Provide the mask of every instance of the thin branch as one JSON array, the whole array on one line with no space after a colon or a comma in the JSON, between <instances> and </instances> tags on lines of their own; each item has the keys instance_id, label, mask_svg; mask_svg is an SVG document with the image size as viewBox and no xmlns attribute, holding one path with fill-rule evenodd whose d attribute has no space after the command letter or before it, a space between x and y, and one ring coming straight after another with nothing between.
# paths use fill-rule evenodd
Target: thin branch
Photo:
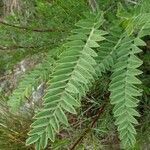
<instances>
[{"instance_id":1,"label":"thin branch","mask_svg":"<svg viewBox=\"0 0 150 150\"><path fill-rule=\"evenodd\" d=\"M84 138L91 130L95 125L98 120L104 111L106 106L106 102L105 102L102 107L100 107L98 111L97 112L97 113L90 126L86 129L85 130L81 135L75 142L71 147L69 150L75 150L76 147Z\"/></svg>"},{"instance_id":2,"label":"thin branch","mask_svg":"<svg viewBox=\"0 0 150 150\"><path fill-rule=\"evenodd\" d=\"M8 47L6 46L1 46L0 44L0 51L12 50L21 49L30 49L41 48L37 46L24 46L16 45L12 45Z\"/></svg>"},{"instance_id":3,"label":"thin branch","mask_svg":"<svg viewBox=\"0 0 150 150\"><path fill-rule=\"evenodd\" d=\"M95 12L99 10L99 8L98 4L96 0L88 0L89 5L91 8L93 12Z\"/></svg>"},{"instance_id":4,"label":"thin branch","mask_svg":"<svg viewBox=\"0 0 150 150\"><path fill-rule=\"evenodd\" d=\"M56 29L33 29L29 27L26 27L18 26L4 22L0 20L0 24L11 27L23 30L26 30L36 32L64 32L64 30Z\"/></svg>"},{"instance_id":5,"label":"thin branch","mask_svg":"<svg viewBox=\"0 0 150 150\"><path fill-rule=\"evenodd\" d=\"M126 1L135 5L138 3L138 2L130 0L126 0Z\"/></svg>"}]
</instances>

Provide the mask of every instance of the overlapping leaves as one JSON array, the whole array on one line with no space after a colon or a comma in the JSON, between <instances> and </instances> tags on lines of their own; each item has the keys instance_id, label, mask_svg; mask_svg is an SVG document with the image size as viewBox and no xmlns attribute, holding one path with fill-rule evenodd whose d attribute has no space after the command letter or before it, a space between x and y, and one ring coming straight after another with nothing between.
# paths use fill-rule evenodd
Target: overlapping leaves
<instances>
[{"instance_id":1,"label":"overlapping leaves","mask_svg":"<svg viewBox=\"0 0 150 150\"><path fill-rule=\"evenodd\" d=\"M55 61L54 60L52 57L51 53L51 51L49 55L48 53L46 60L42 63L38 65L35 69L24 75L22 79L19 83L19 84L15 90L14 90L12 94L9 98L8 104L10 107L11 111L13 111L15 113L19 111L20 107L24 104L27 99L28 98L30 97L34 90L41 82L46 81L47 76L51 73L53 69L53 65Z\"/></svg>"},{"instance_id":2,"label":"overlapping leaves","mask_svg":"<svg viewBox=\"0 0 150 150\"><path fill-rule=\"evenodd\" d=\"M117 50L117 61L115 65L113 67L113 73L111 77L112 79L109 90L111 91L111 95L110 96L111 100L111 104L115 105L113 110L114 116L116 119L115 124L117 125L119 133L119 136L121 140L123 147L127 148L132 147L133 147L136 141L135 137L136 133L135 127L133 126L138 124L137 120L135 118L136 116L140 116L137 110L136 109L137 106L139 101L137 97L142 95L141 94L142 90L135 85L141 84L141 82L136 76L142 73L139 69L137 69L140 65L141 67L142 61L135 55L140 52L142 51L137 47L145 45L144 41L138 38L131 38L127 36L121 41L121 42Z\"/></svg>"},{"instance_id":3,"label":"overlapping leaves","mask_svg":"<svg viewBox=\"0 0 150 150\"><path fill-rule=\"evenodd\" d=\"M54 142L55 138L55 134L59 132L60 124L68 125L68 122L66 112L76 114L75 107L80 107L80 98L85 95L92 83L96 79L93 77L97 76L95 68L97 64L94 57L97 57L97 53L95 52L93 48L98 48L99 46L98 42L105 40L103 36L107 33L99 29L99 28L103 22L102 16L88 15L87 19L79 21L76 25L79 28L72 30L72 35L68 38L68 42L63 45L67 48L61 55L58 61L55 69L52 75L52 79L48 82L47 87L46 95L44 97L44 104L43 108L40 112L35 115L35 122L31 125L32 129L29 133L29 137L27 140L27 145L35 143L37 149L44 148L47 146L48 139Z\"/></svg>"},{"instance_id":4,"label":"overlapping leaves","mask_svg":"<svg viewBox=\"0 0 150 150\"><path fill-rule=\"evenodd\" d=\"M98 53L97 62L98 63L97 70L99 76L101 76L101 73L105 73L110 70L111 70L111 69L114 64L116 60L116 54L115 54L117 47L120 42L120 38L121 39L123 35L122 34L122 29L118 26L115 26L111 27L107 36L105 36L106 40L101 43L100 46Z\"/></svg>"}]
</instances>

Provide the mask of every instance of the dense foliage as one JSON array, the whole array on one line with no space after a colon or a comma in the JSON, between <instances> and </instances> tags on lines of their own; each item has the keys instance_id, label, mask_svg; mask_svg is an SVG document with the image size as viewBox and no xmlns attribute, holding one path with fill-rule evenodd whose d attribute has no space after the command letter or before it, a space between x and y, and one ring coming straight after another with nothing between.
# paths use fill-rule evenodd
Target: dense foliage
<instances>
[{"instance_id":1,"label":"dense foliage","mask_svg":"<svg viewBox=\"0 0 150 150\"><path fill-rule=\"evenodd\" d=\"M23 1L16 0L12 3L3 1L0 1L0 7L2 8L0 22L0 71L1 75L0 104L0 149L34 149L38 150L43 149L78 149L97 149L104 149L103 145L107 145L109 136L116 139L111 142L112 146L115 142L121 149L143 149L149 146L149 110L150 112L149 103L150 89L149 84L150 80L149 71L150 66L149 57L150 16L150 5L149 0L134 1L122 0L118 1L104 0L79 0L59 0L47 1L49 0ZM27 70L22 63L25 61L30 62L33 58L34 62ZM85 139L92 138L94 143L87 141L82 141L90 131L91 135ZM14 69L21 62L22 74ZM85 129L87 125L88 127L80 138L79 132ZM75 143L72 142L77 138L81 139ZM14 121L14 125L9 123ZM102 142L105 138L106 142Z\"/></svg>"}]
</instances>

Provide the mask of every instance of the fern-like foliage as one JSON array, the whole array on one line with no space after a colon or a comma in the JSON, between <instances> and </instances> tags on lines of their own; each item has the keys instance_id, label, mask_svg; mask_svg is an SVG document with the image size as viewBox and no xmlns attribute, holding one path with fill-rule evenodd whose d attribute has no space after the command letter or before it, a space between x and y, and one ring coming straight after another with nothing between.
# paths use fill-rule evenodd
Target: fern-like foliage
<instances>
[{"instance_id":1,"label":"fern-like foliage","mask_svg":"<svg viewBox=\"0 0 150 150\"><path fill-rule=\"evenodd\" d=\"M145 56L148 57L148 48L144 47L143 55L139 54L142 46L146 46L143 40L149 38L150 32L150 0L130 1L115 1L106 0L104 1L88 0L91 7L95 14L89 13L83 16L83 12L88 11L88 3L84 0L77 1L71 0L59 0L46 2L40 0L33 3L34 10L31 14L28 10L26 15L22 12L23 15L15 14L7 18L2 18L0 30L0 37L2 37L0 48L0 58L2 58L0 68L7 69L12 66L12 61L15 63L21 60L24 56L45 53L49 48L48 56L38 65L32 70L22 76L21 80L16 88L9 97L8 104L15 117L23 111L26 116L28 109L24 109L26 105L35 102L34 98L36 94L34 95L35 90L44 80L45 89L42 104L42 108L36 107L34 112L36 113L31 124L31 129L28 134L29 136L26 142L26 146L34 144L37 150L44 149L48 147L51 142L55 141L56 135L63 127L69 125L67 117L69 113L76 114L81 104L82 97L87 97L87 93L96 100L99 98L108 98L100 86L104 86L105 82L101 85L97 85L102 81L100 77L104 74L108 73L105 79L109 82L108 75L112 73L109 86L110 96L110 102L113 106L113 112L119 136L123 149L133 149L136 142L136 132L135 128L138 123L136 117L140 116L137 108L141 94L142 96L141 82L137 77L143 72L138 69L142 65L141 57L145 62ZM1 78L2 82L0 86L0 97L5 99L4 92L8 90L5 87L6 82ZM3 118L5 117L7 123L7 118L3 114L5 110L0 110L3 116L1 120L2 137L7 132ZM72 30L71 34L67 39L65 44L63 43L75 22L81 18L85 18L76 23L76 29ZM146 80L148 75L147 70L147 57L143 68ZM93 94L93 86L98 88L102 95L97 92ZM9 132L5 138L1 143L7 146L5 139L10 137ZM61 50L54 48L62 42ZM99 14L100 10L104 10L103 15ZM1 108L5 107L2 102ZM16 134L17 139L21 137ZM25 102L31 99L30 103ZM20 140L17 142L24 144ZM9 141L12 143L12 137ZM3 58L3 54L7 55ZM99 110L94 106L95 110ZM83 106L87 105L85 102ZM105 17L105 23L103 17ZM38 113L36 108L38 108ZM25 138L23 137L23 142Z\"/></svg>"},{"instance_id":2,"label":"fern-like foliage","mask_svg":"<svg viewBox=\"0 0 150 150\"><path fill-rule=\"evenodd\" d=\"M131 8L131 13L130 13L123 7L121 3L118 4L120 4L118 8L118 11L117 16L121 19L122 25L125 29L128 34L131 35L133 33L139 32L139 36L142 37L146 36L146 35L150 34L150 8L149 10L150 5L149 0L143 0L139 5L135 6L134 11L132 7ZM140 33L139 31L140 29Z\"/></svg>"},{"instance_id":3,"label":"fern-like foliage","mask_svg":"<svg viewBox=\"0 0 150 150\"><path fill-rule=\"evenodd\" d=\"M88 15L86 19L81 20L75 25L79 28L72 30L72 35L68 38L68 42L63 45L67 48L61 55L57 63L52 75L52 79L48 82L47 87L46 95L44 97L44 104L43 108L40 112L35 115L35 121L31 124L32 129L29 133L30 138L27 139L27 145L35 143L36 145L36 149L45 148L49 139L54 142L55 138L55 134L59 132L60 124L68 125L68 122L66 114L68 112L73 114L77 114L76 113L75 107L79 107L81 105L80 102L81 97L84 96L91 86L93 81L95 80L96 72L95 68L97 64L94 57L97 57L97 53L92 48L98 48L99 46L98 42L104 40L103 36L107 33L99 29L103 22L103 17L99 15L95 15L91 14L93 15Z\"/></svg>"},{"instance_id":4,"label":"fern-like foliage","mask_svg":"<svg viewBox=\"0 0 150 150\"><path fill-rule=\"evenodd\" d=\"M106 40L102 42L104 43L101 43L99 48L97 60L98 65L97 68L98 74L100 77L102 73L106 73L108 70L112 70L111 69L114 64L116 60L116 56L115 52L118 45L119 44L122 37L122 30L119 26L115 27L117 26L113 27L110 28L112 29L110 29L107 36L105 36Z\"/></svg>"},{"instance_id":5,"label":"fern-like foliage","mask_svg":"<svg viewBox=\"0 0 150 150\"><path fill-rule=\"evenodd\" d=\"M117 61L113 67L113 73L111 77L112 79L109 90L111 91L111 95L110 96L111 100L111 104L115 105L113 110L114 116L116 119L115 124L117 125L120 139L121 139L123 147L128 148L133 147L136 141L135 139L136 131L134 127L134 125L138 124L137 119L136 121L135 116L140 116L136 109L138 105L139 100L136 98L141 95L142 90L135 85L141 84L141 82L136 76L142 73L141 71L137 69L140 65L141 67L142 61L135 55L142 51L137 47L145 45L144 40L143 42L140 38L136 38L125 36L126 37L121 40L121 42L116 50L117 56Z\"/></svg>"},{"instance_id":6,"label":"fern-like foliage","mask_svg":"<svg viewBox=\"0 0 150 150\"><path fill-rule=\"evenodd\" d=\"M24 104L26 100L33 92L34 88L35 88L42 82L46 81L46 79L50 73L51 73L53 69L54 59L52 57L51 51L47 56L46 60L44 62L40 64L33 70L23 76L21 82L20 81L18 87L14 90L12 94L9 98L8 104L10 107L11 111L13 111L15 113L19 111L20 107Z\"/></svg>"}]
</instances>

